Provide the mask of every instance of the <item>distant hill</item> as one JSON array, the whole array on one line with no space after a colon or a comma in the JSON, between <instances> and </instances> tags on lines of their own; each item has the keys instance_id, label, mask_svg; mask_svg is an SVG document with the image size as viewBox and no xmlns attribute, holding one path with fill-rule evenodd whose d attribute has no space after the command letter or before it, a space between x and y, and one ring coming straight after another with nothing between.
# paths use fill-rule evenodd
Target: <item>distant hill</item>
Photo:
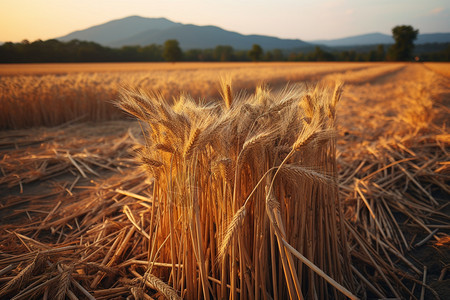
<instances>
[{"instance_id":1,"label":"distant hill","mask_svg":"<svg viewBox=\"0 0 450 300\"><path fill-rule=\"evenodd\" d=\"M111 21L82 30L76 31L56 39L63 41L69 41L75 39L95 42L105 46L118 48L128 45L138 45L143 46L151 44L162 44L169 39L174 39L178 40L183 50L213 48L219 45L228 45L238 50L249 50L253 44L258 44L265 50L282 49L286 50L297 49L314 49L314 45L320 45L328 47L338 47L357 46L394 43L392 36L380 33L372 33L342 38L338 39L305 41L297 39L283 39L262 35L244 35L236 32L228 31L216 26L201 26L174 22L164 18L146 18L138 16L132 16ZM416 44L435 43L450 43L450 33L431 33L429 34L419 34Z\"/></svg>"},{"instance_id":2,"label":"distant hill","mask_svg":"<svg viewBox=\"0 0 450 300\"><path fill-rule=\"evenodd\" d=\"M450 33L430 33L428 34L420 34L415 42L417 44L436 43L450 43Z\"/></svg>"},{"instance_id":3,"label":"distant hill","mask_svg":"<svg viewBox=\"0 0 450 300\"><path fill-rule=\"evenodd\" d=\"M139 34L150 29L161 30L176 26L181 26L181 24L170 21L164 18L144 18L137 16L132 16L121 19L110 21L106 23L87 28L87 29L75 31L64 36L57 38L58 40L65 41L69 41L75 39L86 41L92 41L106 46L110 46L116 41L129 38L131 36Z\"/></svg>"},{"instance_id":4,"label":"distant hill","mask_svg":"<svg viewBox=\"0 0 450 300\"><path fill-rule=\"evenodd\" d=\"M320 40L308 41L309 43L323 45L331 47L350 46L368 45L381 44L393 44L394 40L392 36L380 33L369 33L371 34L366 34L348 37L339 39L325 40ZM450 42L450 33L431 33L429 34L419 34L415 44L438 43L446 43Z\"/></svg>"},{"instance_id":5,"label":"distant hill","mask_svg":"<svg viewBox=\"0 0 450 300\"><path fill-rule=\"evenodd\" d=\"M258 44L265 50L311 47L311 45L298 39L282 39L274 37L259 35L243 35L238 33L225 30L215 26L201 26L177 23L164 18L145 18L137 16L132 16L121 19L112 21L85 29L73 32L65 36L57 38L58 40L65 41L76 39L96 42L105 46L114 47L119 47L127 45L137 45L162 44L169 39L177 39L184 50L191 49L213 48L219 45L229 45L236 49L246 50L251 48L253 44Z\"/></svg>"},{"instance_id":6,"label":"distant hill","mask_svg":"<svg viewBox=\"0 0 450 300\"><path fill-rule=\"evenodd\" d=\"M308 41L309 43L323 45L331 47L341 46L358 45L381 44L393 44L394 42L392 36L387 35L380 33L371 33L369 34L360 35L336 39L324 40L320 40Z\"/></svg>"}]
</instances>

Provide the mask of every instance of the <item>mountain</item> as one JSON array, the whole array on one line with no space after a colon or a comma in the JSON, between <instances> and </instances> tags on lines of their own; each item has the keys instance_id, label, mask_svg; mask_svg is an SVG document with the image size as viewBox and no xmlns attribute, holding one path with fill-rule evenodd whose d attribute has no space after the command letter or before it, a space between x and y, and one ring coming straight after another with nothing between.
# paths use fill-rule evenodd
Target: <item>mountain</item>
<instances>
[{"instance_id":1,"label":"mountain","mask_svg":"<svg viewBox=\"0 0 450 300\"><path fill-rule=\"evenodd\" d=\"M368 45L381 44L393 44L394 40L392 36L380 33L369 33L371 34L366 34L348 37L337 39L326 40L322 40L306 41L312 44L316 44L323 45L331 47L350 46ZM430 33L428 34L419 34L416 40L415 39L415 44L436 43L446 43L450 42L450 33Z\"/></svg>"},{"instance_id":2,"label":"mountain","mask_svg":"<svg viewBox=\"0 0 450 300\"><path fill-rule=\"evenodd\" d=\"M238 33L225 30L215 26L200 26L188 24L169 28L164 30L157 30L151 29L128 38L116 41L109 45L117 48L123 45L131 45L136 44L140 45L157 44L162 44L169 39L175 39L179 41L181 49L194 49L213 48L219 45L229 45L236 49L250 49L253 44L259 44L264 50L271 50L276 48L287 49L298 47L308 46L308 44L298 40L281 39L273 37L258 35L243 35Z\"/></svg>"},{"instance_id":3,"label":"mountain","mask_svg":"<svg viewBox=\"0 0 450 300\"><path fill-rule=\"evenodd\" d=\"M94 42L111 47L120 47L128 45L137 45L162 44L169 39L177 39L184 50L195 49L213 48L219 45L228 45L238 50L246 50L251 48L253 44L259 44L264 50L283 49L312 49L313 45L319 45L331 47L354 46L385 44L394 44L392 36L380 33L372 33L336 39L324 40L315 40L306 42L298 39L282 39L275 37L260 35L244 35L236 32L228 31L216 26L201 26L174 22L164 18L146 18L138 16L131 16L125 18L112 21L68 34L57 39L63 41L69 41L75 39ZM428 34L420 34L414 44L437 43L450 43L450 33L430 33Z\"/></svg>"},{"instance_id":4,"label":"mountain","mask_svg":"<svg viewBox=\"0 0 450 300\"><path fill-rule=\"evenodd\" d=\"M393 44L394 42L392 36L379 33L372 33L368 34L360 35L336 39L324 40L320 40L308 41L309 43L323 45L332 47L341 46L357 45L380 44Z\"/></svg>"},{"instance_id":5,"label":"mountain","mask_svg":"<svg viewBox=\"0 0 450 300\"><path fill-rule=\"evenodd\" d=\"M132 16L121 19L112 21L82 30L76 31L62 37L56 38L61 41L69 41L75 39L86 41L92 41L101 44L105 46L109 46L118 40L130 38L129 37L146 31L150 29L157 30L164 30L173 27L181 26L181 24L170 21L164 18L145 18L137 16Z\"/></svg>"},{"instance_id":6,"label":"mountain","mask_svg":"<svg viewBox=\"0 0 450 300\"><path fill-rule=\"evenodd\" d=\"M311 45L300 40L296 39L282 39L274 37L259 35L245 35L235 32L228 31L215 26L200 26L189 24L176 23L164 18L145 18L137 16L132 16L121 19L112 21L85 29L73 32L65 36L56 39L63 41L69 41L75 39L95 42L110 47L121 47L127 45L139 45L143 46L151 44L162 44L169 39L175 39L179 41L181 49L192 49L213 48L219 45L229 45L236 49L246 50L251 48L253 44L259 44L264 50L301 48L306 47L311 47Z\"/></svg>"},{"instance_id":7,"label":"mountain","mask_svg":"<svg viewBox=\"0 0 450 300\"><path fill-rule=\"evenodd\" d=\"M436 43L450 43L450 33L431 33L427 34L419 34L417 40L414 42L417 44Z\"/></svg>"}]
</instances>

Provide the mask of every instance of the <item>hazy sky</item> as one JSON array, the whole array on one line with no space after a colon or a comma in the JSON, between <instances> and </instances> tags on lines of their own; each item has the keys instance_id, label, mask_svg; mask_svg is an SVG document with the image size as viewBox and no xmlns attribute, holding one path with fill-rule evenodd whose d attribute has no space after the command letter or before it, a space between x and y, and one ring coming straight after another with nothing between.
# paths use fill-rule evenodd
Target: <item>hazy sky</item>
<instances>
[{"instance_id":1,"label":"hazy sky","mask_svg":"<svg viewBox=\"0 0 450 300\"><path fill-rule=\"evenodd\" d=\"M165 17L176 22L200 25L215 25L225 29L245 34L261 34L275 36L282 38L296 38L304 40L331 39L366 33L377 32L391 34L391 28L397 25L411 25L422 33L443 32L450 32L450 1L446 0L306 0L191 0L187 1L171 0L0 0L0 41L11 41L18 42L24 39L32 41L39 39L45 40L65 35L73 31L132 15L139 15L145 17Z\"/></svg>"}]
</instances>

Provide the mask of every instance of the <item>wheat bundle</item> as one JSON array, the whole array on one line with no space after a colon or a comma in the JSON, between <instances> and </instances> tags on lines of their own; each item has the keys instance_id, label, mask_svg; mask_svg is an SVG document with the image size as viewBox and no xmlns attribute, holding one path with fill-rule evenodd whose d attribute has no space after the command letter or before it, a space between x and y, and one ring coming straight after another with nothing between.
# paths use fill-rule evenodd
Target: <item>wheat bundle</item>
<instances>
[{"instance_id":1,"label":"wheat bundle","mask_svg":"<svg viewBox=\"0 0 450 300\"><path fill-rule=\"evenodd\" d=\"M335 107L342 93L342 86L338 84L334 90L324 87L309 88L303 85L297 85L275 92L263 86L257 88L253 95L234 94L229 83L222 82L222 102L197 104L190 96L182 95L172 104L157 95L134 90L123 91L119 106L142 122L146 132L146 143L138 153L141 161L151 177L155 177L149 239L154 242L148 272L165 279L187 299L206 298L280 299L291 298L326 299L352 295L353 284L336 183L335 132ZM168 264L169 268L158 268L155 262Z\"/></svg>"}]
</instances>

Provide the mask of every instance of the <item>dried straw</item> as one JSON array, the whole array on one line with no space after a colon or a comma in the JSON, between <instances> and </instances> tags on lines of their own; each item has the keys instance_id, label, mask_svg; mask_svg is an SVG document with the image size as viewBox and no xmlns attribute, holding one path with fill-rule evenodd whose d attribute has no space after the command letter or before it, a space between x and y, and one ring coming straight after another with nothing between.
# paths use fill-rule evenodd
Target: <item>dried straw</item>
<instances>
[{"instance_id":1,"label":"dried straw","mask_svg":"<svg viewBox=\"0 0 450 300\"><path fill-rule=\"evenodd\" d=\"M145 115L146 121L159 120L148 125L159 127L141 139L137 123L115 122L99 124L69 124L58 128L9 131L0 133L0 194L0 290L3 298L20 299L54 297L58 291L70 298L108 299L135 295L146 299L169 296L163 292L170 287L171 297L200 298L226 298L230 297L283 299L290 296L325 299L342 297L344 289L361 298L403 298L438 297L432 286L437 277L444 283L448 265L437 276L413 257L416 251L430 246L445 250L448 246L450 223L443 197L449 193L449 135L445 126L437 123L448 110L436 106L416 123L427 124L417 131L412 118L421 114L409 111L390 123L388 134L380 136L375 134L384 130L368 127L371 137L357 136L353 130L335 145L334 117L341 112L321 103L342 91L298 87L278 92L263 88L248 96L231 94L231 105L220 104L200 105L185 95L183 102L157 107L158 101L147 104L162 114ZM141 154L164 164L158 168L149 168L156 180L138 168L132 153L139 142L150 148ZM283 166L281 164L307 126L315 126L319 133L292 153ZM438 95L427 95L431 89L410 91L412 99L440 99ZM266 202L265 188L273 181L273 197ZM192 136L197 135L186 156L184 147ZM219 259L219 248L224 245L224 255ZM347 86L344 97L355 87ZM418 100L412 107L423 108ZM332 286L327 275L338 283ZM300 254L314 265L307 265ZM332 163L336 147L336 166ZM337 199L338 186L341 203Z\"/></svg>"}]
</instances>

